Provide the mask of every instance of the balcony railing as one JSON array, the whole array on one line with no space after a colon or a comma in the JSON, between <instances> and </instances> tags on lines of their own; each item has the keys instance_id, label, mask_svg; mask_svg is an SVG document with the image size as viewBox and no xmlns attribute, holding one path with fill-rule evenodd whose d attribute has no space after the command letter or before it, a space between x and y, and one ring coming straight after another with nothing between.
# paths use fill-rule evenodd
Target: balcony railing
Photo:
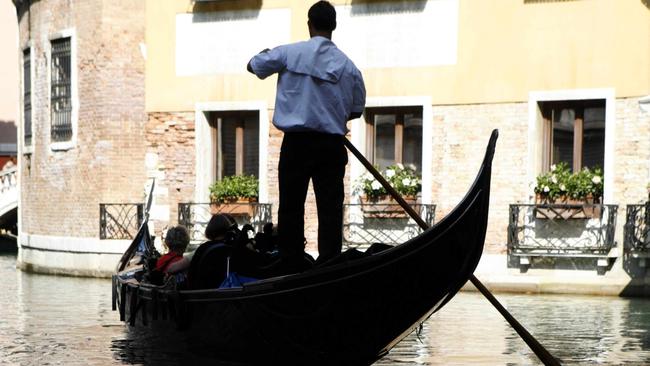
<instances>
[{"instance_id":1,"label":"balcony railing","mask_svg":"<svg viewBox=\"0 0 650 366\"><path fill-rule=\"evenodd\" d=\"M0 194L16 188L17 186L17 170L14 166L14 168L10 168L5 170L0 170Z\"/></svg>"},{"instance_id":2,"label":"balcony railing","mask_svg":"<svg viewBox=\"0 0 650 366\"><path fill-rule=\"evenodd\" d=\"M100 203L100 239L133 239L137 232L143 220L144 214L144 204L140 203L136 204L124 203Z\"/></svg>"},{"instance_id":3,"label":"balcony railing","mask_svg":"<svg viewBox=\"0 0 650 366\"><path fill-rule=\"evenodd\" d=\"M370 210L366 204L344 204L343 242L344 248L364 248L373 243L400 244L420 234L422 230L403 210L400 206L393 204L374 204ZM416 204L412 206L429 225L433 225L435 217L435 204Z\"/></svg>"},{"instance_id":4,"label":"balcony railing","mask_svg":"<svg viewBox=\"0 0 650 366\"><path fill-rule=\"evenodd\" d=\"M189 231L192 242L205 241L204 231L212 215L219 213L224 213L231 214L240 226L246 224L251 224L256 232L262 231L264 224L272 221L272 204L260 203L236 203L225 205L216 205L208 203L178 203L178 224L185 226Z\"/></svg>"},{"instance_id":5,"label":"balcony railing","mask_svg":"<svg viewBox=\"0 0 650 366\"><path fill-rule=\"evenodd\" d=\"M634 256L643 257L650 256L650 200L644 204L627 205L626 212L626 222L624 228L624 245L626 253L632 254Z\"/></svg>"},{"instance_id":6,"label":"balcony railing","mask_svg":"<svg viewBox=\"0 0 650 366\"><path fill-rule=\"evenodd\" d=\"M551 204L538 205L532 204L511 204L509 210L508 243L508 252L510 256L520 257L520 266L525 267L529 265L532 257L599 258L598 267L608 267L608 257L612 257L610 252L615 246L614 235L618 205L587 204L583 205Z\"/></svg>"}]
</instances>

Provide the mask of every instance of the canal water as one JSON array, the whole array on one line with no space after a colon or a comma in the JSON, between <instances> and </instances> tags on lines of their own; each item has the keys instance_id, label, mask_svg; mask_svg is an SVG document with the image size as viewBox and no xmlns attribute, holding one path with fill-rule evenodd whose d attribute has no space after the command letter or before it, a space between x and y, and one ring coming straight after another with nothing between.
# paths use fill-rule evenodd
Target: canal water
<instances>
[{"instance_id":1,"label":"canal water","mask_svg":"<svg viewBox=\"0 0 650 366\"><path fill-rule=\"evenodd\" d=\"M0 253L0 365L109 365L142 364L158 365L197 364L228 365L191 350L151 349L146 337L135 332L128 332L116 312L111 311L110 280L51 276L25 273L15 269L15 255ZM497 294L499 301L565 365L650 365L650 300L609 297L518 295ZM459 294L440 311L425 322L419 334L411 334L375 365L535 365L540 363L502 317L480 294L463 292Z\"/></svg>"}]
</instances>

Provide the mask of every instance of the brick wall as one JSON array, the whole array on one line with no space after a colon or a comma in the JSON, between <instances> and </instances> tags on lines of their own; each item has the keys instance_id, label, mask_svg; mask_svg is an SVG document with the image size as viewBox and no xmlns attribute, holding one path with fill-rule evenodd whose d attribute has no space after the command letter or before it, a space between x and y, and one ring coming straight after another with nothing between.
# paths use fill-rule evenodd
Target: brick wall
<instances>
[{"instance_id":1,"label":"brick wall","mask_svg":"<svg viewBox=\"0 0 650 366\"><path fill-rule=\"evenodd\" d=\"M508 221L508 204L526 201L529 193L526 173L528 146L528 136L527 103L513 103L511 104L491 104L444 106L433 106L433 129L432 174L433 178L432 199L436 205L436 221L440 220L464 197L478 172L490 134L493 129L500 130L493 162L489 219L486 240L486 251L496 253L505 252L506 232Z\"/></svg>"},{"instance_id":2,"label":"brick wall","mask_svg":"<svg viewBox=\"0 0 650 366\"><path fill-rule=\"evenodd\" d=\"M158 164L155 168L158 172L156 182L158 194L156 198L156 204L169 206L169 216L168 221L164 222L160 219L160 225L155 225L157 230L169 224L176 225L178 216L178 202L192 202L194 198L195 176L195 129L194 112L157 112L149 114L148 121L146 125L146 148L148 154L155 154Z\"/></svg>"},{"instance_id":3,"label":"brick wall","mask_svg":"<svg viewBox=\"0 0 650 366\"><path fill-rule=\"evenodd\" d=\"M64 1L44 0L32 3L30 8L21 8L19 14L20 50L32 43L33 83L32 119L33 123L33 153L20 155L20 163L23 167L21 203L22 231L26 233L61 236L97 237L99 230L99 202L142 202L145 182L144 155L145 148L144 135L145 114L144 109L144 59L140 51L140 44L144 42L144 2L137 0L76 0ZM77 80L72 82L78 87L79 108L76 146L66 151L55 151L50 148L49 49L50 36L67 29L74 29L76 41Z\"/></svg>"},{"instance_id":4,"label":"brick wall","mask_svg":"<svg viewBox=\"0 0 650 366\"><path fill-rule=\"evenodd\" d=\"M617 99L616 104L616 127L614 165L615 169L614 180L614 201L620 204L639 203L647 198L646 186L650 181L650 113L641 111L638 102L639 98L629 98L627 99Z\"/></svg>"}]
</instances>

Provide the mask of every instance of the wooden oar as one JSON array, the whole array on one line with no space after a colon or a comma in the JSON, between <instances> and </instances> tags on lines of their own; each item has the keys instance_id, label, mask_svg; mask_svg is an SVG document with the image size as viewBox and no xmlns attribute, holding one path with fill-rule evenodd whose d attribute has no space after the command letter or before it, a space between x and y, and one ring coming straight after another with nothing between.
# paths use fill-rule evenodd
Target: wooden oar
<instances>
[{"instance_id":1,"label":"wooden oar","mask_svg":"<svg viewBox=\"0 0 650 366\"><path fill-rule=\"evenodd\" d=\"M502 315L537 356L545 365L560 365L559 361L524 328L499 302L483 284L472 274L469 279L472 283ZM402 197L377 170L358 150L347 138L343 138L344 144L352 153L364 166L382 185L387 191L422 229L425 230L430 227L420 216Z\"/></svg>"}]
</instances>

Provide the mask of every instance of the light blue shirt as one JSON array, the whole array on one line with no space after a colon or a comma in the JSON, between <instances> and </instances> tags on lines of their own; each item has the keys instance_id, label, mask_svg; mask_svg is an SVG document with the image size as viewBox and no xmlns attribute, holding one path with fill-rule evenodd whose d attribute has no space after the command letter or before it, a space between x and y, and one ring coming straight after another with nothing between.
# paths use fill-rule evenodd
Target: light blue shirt
<instances>
[{"instance_id":1,"label":"light blue shirt","mask_svg":"<svg viewBox=\"0 0 650 366\"><path fill-rule=\"evenodd\" d=\"M277 91L273 123L277 128L285 132L298 131L315 131L340 135L345 135L347 131L346 123L352 113L362 113L365 105L365 87L361 73L350 59L330 40L316 35L307 41L280 46L254 56L250 62L252 70L261 80L274 73L278 73Z\"/></svg>"}]
</instances>

